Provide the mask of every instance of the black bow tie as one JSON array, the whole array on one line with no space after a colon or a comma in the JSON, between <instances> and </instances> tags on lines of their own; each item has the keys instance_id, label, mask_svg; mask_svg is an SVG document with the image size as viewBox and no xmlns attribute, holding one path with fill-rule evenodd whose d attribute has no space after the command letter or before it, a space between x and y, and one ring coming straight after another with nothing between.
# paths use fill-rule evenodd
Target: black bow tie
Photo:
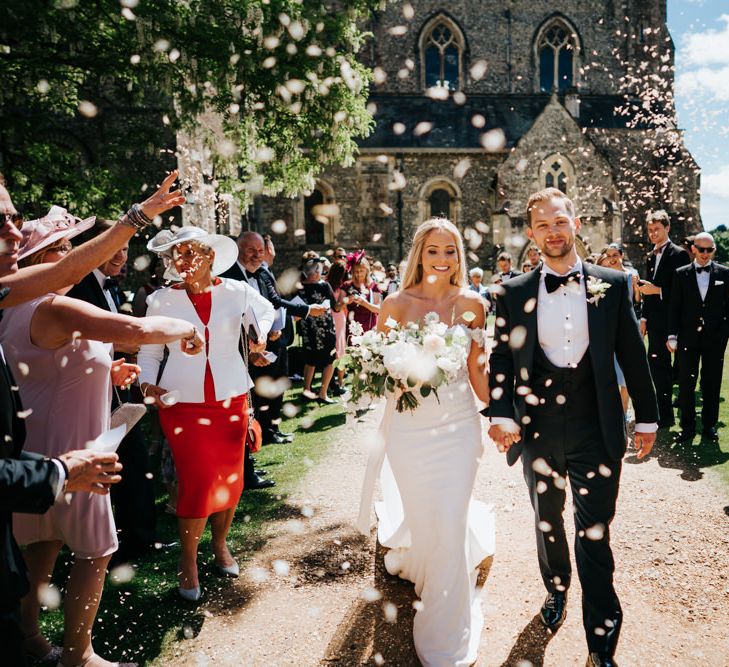
<instances>
[{"instance_id":1,"label":"black bow tie","mask_svg":"<svg viewBox=\"0 0 729 667\"><path fill-rule=\"evenodd\" d=\"M707 266L700 267L702 266L696 266L695 269L697 274L699 274L703 272L705 272L709 273L710 271L710 266L707 265Z\"/></svg>"},{"instance_id":2,"label":"black bow tie","mask_svg":"<svg viewBox=\"0 0 729 667\"><path fill-rule=\"evenodd\" d=\"M110 291L118 287L117 282L114 278L108 277L104 280L103 289L106 290Z\"/></svg>"},{"instance_id":3,"label":"black bow tie","mask_svg":"<svg viewBox=\"0 0 729 667\"><path fill-rule=\"evenodd\" d=\"M551 293L555 291L560 287L565 285L569 282L579 283L581 275L579 272L574 272L567 275L559 276L549 273L545 273L544 277L545 279L545 285L548 293Z\"/></svg>"},{"instance_id":4,"label":"black bow tie","mask_svg":"<svg viewBox=\"0 0 729 667\"><path fill-rule=\"evenodd\" d=\"M253 272L246 270L244 273L246 279L252 279L257 280L257 277L260 273L262 269L260 268Z\"/></svg>"}]
</instances>

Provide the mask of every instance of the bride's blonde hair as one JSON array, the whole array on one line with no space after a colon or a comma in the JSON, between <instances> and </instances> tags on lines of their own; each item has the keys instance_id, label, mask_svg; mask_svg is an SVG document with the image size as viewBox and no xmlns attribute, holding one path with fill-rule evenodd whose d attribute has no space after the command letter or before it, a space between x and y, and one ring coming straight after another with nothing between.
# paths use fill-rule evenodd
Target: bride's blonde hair
<instances>
[{"instance_id":1,"label":"bride's blonde hair","mask_svg":"<svg viewBox=\"0 0 729 667\"><path fill-rule=\"evenodd\" d=\"M423 276L423 271L421 259L427 237L433 230L444 230L453 236L457 251L458 265L455 272L450 278L450 283L462 287L467 284L467 279L464 244L461 234L455 225L449 219L436 217L427 220L420 224L414 235L411 248L408 255L407 262L400 289L405 289L421 283Z\"/></svg>"}]
</instances>

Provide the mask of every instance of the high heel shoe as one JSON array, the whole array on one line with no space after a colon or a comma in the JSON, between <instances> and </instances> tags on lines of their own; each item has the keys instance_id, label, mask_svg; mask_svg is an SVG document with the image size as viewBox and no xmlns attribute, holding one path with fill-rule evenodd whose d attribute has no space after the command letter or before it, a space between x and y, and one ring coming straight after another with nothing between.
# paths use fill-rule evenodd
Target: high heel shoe
<instances>
[{"instance_id":1,"label":"high heel shoe","mask_svg":"<svg viewBox=\"0 0 729 667\"><path fill-rule=\"evenodd\" d=\"M47 653L42 656L38 656L26 650L26 659L30 665L31 664L41 667L50 667L58 664L63 652L63 647L48 643L49 649ZM34 641L42 637L41 633L40 632L25 638L24 644Z\"/></svg>"},{"instance_id":2,"label":"high heel shoe","mask_svg":"<svg viewBox=\"0 0 729 667\"><path fill-rule=\"evenodd\" d=\"M219 565L218 563L214 563L214 568L217 575L222 577L235 578L240 575L240 571L238 563L234 561L232 565L226 566Z\"/></svg>"},{"instance_id":3,"label":"high heel shoe","mask_svg":"<svg viewBox=\"0 0 729 667\"><path fill-rule=\"evenodd\" d=\"M178 592L181 598L187 601L196 602L200 600L202 594L200 585L194 588L186 589L178 586Z\"/></svg>"},{"instance_id":4,"label":"high heel shoe","mask_svg":"<svg viewBox=\"0 0 729 667\"><path fill-rule=\"evenodd\" d=\"M493 562L493 555L488 555L485 559L481 561L477 568L477 577L476 588L482 588L485 584L490 572Z\"/></svg>"}]
</instances>

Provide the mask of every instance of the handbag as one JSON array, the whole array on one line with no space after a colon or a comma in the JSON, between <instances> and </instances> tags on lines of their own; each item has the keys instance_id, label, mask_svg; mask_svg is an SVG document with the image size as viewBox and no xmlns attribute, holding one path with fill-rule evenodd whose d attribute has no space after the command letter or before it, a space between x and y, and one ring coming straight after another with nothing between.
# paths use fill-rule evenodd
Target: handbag
<instances>
[{"instance_id":1,"label":"handbag","mask_svg":"<svg viewBox=\"0 0 729 667\"><path fill-rule=\"evenodd\" d=\"M113 386L118 405L112 412L110 421L111 425L111 430L123 424L126 425L126 433L129 433L133 427L137 424L146 413L146 405L128 402L122 402L116 385Z\"/></svg>"},{"instance_id":2,"label":"handbag","mask_svg":"<svg viewBox=\"0 0 729 667\"><path fill-rule=\"evenodd\" d=\"M263 434L260 424L254 415L254 410L252 405L251 392L250 389L246 395L247 410L248 415L246 435L244 444L249 450L250 454L254 454L260 451L263 443ZM249 365L248 344L248 338L242 326L241 329L241 350L247 374Z\"/></svg>"}]
</instances>

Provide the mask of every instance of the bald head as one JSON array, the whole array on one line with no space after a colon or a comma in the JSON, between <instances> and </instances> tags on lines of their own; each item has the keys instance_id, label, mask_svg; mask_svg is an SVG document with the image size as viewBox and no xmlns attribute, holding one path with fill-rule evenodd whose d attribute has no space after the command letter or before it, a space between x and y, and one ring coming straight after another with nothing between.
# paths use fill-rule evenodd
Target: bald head
<instances>
[{"instance_id":1,"label":"bald head","mask_svg":"<svg viewBox=\"0 0 729 667\"><path fill-rule=\"evenodd\" d=\"M698 265L703 266L711 262L714 257L716 248L713 236L706 232L701 232L695 236L691 250L695 261Z\"/></svg>"},{"instance_id":2,"label":"bald head","mask_svg":"<svg viewBox=\"0 0 729 667\"><path fill-rule=\"evenodd\" d=\"M247 271L254 272L259 268L264 260L265 247L263 239L261 235L252 231L244 231L239 236L237 240L238 250L238 261L245 267Z\"/></svg>"}]
</instances>

